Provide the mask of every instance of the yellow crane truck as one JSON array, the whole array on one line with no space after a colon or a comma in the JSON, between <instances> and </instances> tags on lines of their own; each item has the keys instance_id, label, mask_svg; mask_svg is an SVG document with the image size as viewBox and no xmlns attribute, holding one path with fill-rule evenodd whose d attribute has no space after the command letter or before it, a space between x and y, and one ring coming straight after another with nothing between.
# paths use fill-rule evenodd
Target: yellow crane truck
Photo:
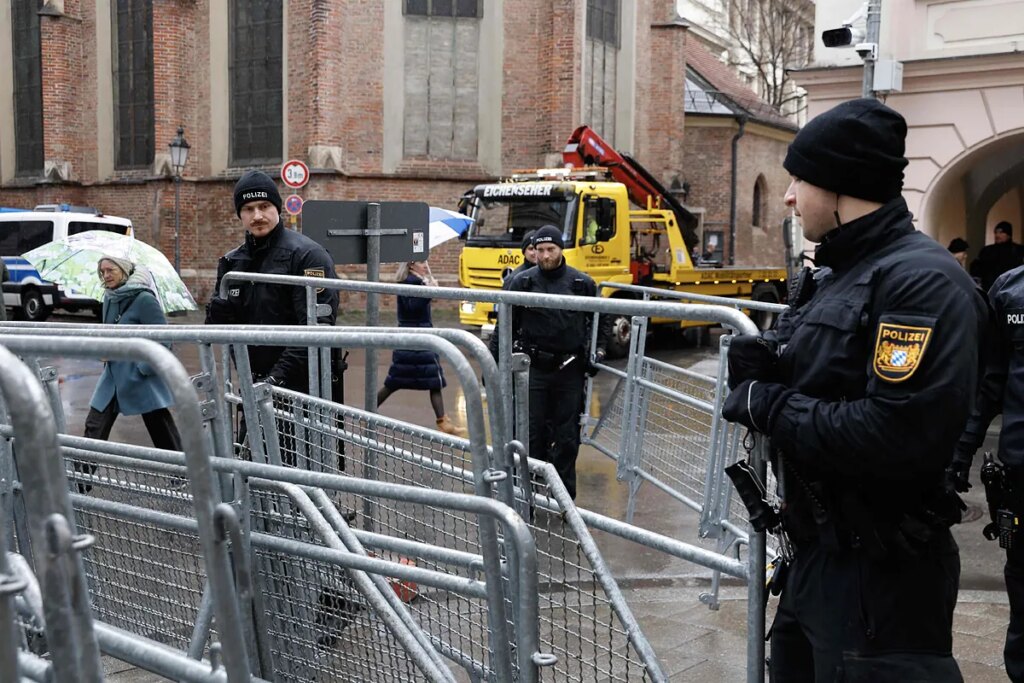
<instances>
[{"instance_id":1,"label":"yellow crane truck","mask_svg":"<svg viewBox=\"0 0 1024 683\"><path fill-rule=\"evenodd\" d=\"M520 248L524 234L548 223L562 228L566 263L588 274L597 282L635 284L654 288L777 303L784 301L786 293L786 271L784 267L736 267L694 262L692 254L699 243L697 220L636 161L616 152L586 125L575 130L563 154L566 167L518 173L501 182L477 185L460 201L460 210L473 218L460 259L459 275L461 287L500 290L505 277L524 260ZM496 315L492 304L466 301L460 305L460 323L492 330ZM629 348L630 318L623 315L614 321L609 353L622 356ZM651 325L672 325L698 332L709 323L653 319ZM632 298L635 293L603 287L603 296ZM764 328L770 324L772 315L755 313L755 321Z\"/></svg>"}]
</instances>

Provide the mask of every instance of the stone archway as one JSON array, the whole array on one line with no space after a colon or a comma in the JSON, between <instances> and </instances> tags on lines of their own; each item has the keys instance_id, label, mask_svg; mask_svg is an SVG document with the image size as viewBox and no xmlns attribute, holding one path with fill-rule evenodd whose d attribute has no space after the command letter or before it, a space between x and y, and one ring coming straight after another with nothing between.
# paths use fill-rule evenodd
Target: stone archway
<instances>
[{"instance_id":1,"label":"stone archway","mask_svg":"<svg viewBox=\"0 0 1024 683\"><path fill-rule=\"evenodd\" d=\"M990 239L990 223L997 219L1008 220L1015 226L1015 241L1022 241L1024 217L1024 127L985 139L965 150L937 170L922 197L918 217L918 226L944 244L955 237L965 237L971 246L971 256L975 255ZM1009 202L1002 202L999 216L990 217L994 206L1013 192L1017 198Z\"/></svg>"}]
</instances>

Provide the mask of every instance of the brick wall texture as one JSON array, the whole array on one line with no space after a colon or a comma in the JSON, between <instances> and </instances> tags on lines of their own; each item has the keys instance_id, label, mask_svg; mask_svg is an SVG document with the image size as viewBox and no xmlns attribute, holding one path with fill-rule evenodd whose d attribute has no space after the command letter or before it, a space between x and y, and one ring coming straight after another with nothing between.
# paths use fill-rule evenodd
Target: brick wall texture
<instances>
[{"instance_id":1,"label":"brick wall texture","mask_svg":"<svg viewBox=\"0 0 1024 683\"><path fill-rule=\"evenodd\" d=\"M479 163L438 159L405 160L392 172L384 172L384 45L385 3L400 0L286 0L286 136L288 157L303 158L315 147L338 149L341 163L314 170L310 183L299 192L307 199L424 201L433 206L454 208L461 193L476 183L493 179ZM94 206L105 213L131 218L138 237L158 246L171 258L174 250L175 186L163 163L101 177L96 155L99 142L96 22L111 20L98 14L96 0L64 0L64 16L41 16L45 160L70 164L70 178L27 182L21 178L0 186L0 206L21 207L64 202ZM230 199L232 185L244 168L213 168L211 88L210 0L153 0L155 149L159 160L181 124L192 147L180 190L182 273L199 301L208 299L218 256L240 243L243 233ZM585 0L504 0L501 104L499 108L502 172L541 166L559 152L570 132L581 123L582 99L581 61L585 39ZM691 188L687 205L704 208L707 227L728 231L730 196L730 140L736 128L684 125L683 98L687 28L674 24L674 0L636 0L635 68L634 78L634 149L627 149L666 183L687 181ZM736 264L782 265L782 195L787 180L781 166L786 142L749 132L740 143ZM443 284L455 284L461 243L456 240L431 252L431 267ZM768 214L767 231L750 227L751 197L757 176L765 176ZM344 275L362 278L362 267L345 267ZM384 265L381 274L390 278L391 265ZM280 166L265 168L276 178ZM497 7L485 0L484 13Z\"/></svg>"}]
</instances>

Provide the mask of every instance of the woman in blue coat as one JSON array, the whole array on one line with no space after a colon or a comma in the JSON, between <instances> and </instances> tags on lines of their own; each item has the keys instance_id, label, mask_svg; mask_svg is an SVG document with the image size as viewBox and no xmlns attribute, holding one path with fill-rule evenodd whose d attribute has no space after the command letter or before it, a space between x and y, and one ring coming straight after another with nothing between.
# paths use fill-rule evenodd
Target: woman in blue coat
<instances>
[{"instance_id":1,"label":"woman in blue coat","mask_svg":"<svg viewBox=\"0 0 1024 683\"><path fill-rule=\"evenodd\" d=\"M130 361L107 361L90 402L90 410L86 419L84 437L107 440L118 414L141 415L155 447L166 450L181 451L181 440L169 408L174 403L169 390L148 364ZM102 320L103 324L138 325L166 324L166 318L144 271L136 269L130 261L105 256L98 261L98 273L106 289L102 305Z\"/></svg>"},{"instance_id":2,"label":"woman in blue coat","mask_svg":"<svg viewBox=\"0 0 1024 683\"><path fill-rule=\"evenodd\" d=\"M454 425L445 413L441 389L447 385L437 354L431 351L398 349L393 352L392 362L384 383L377 396L377 406L381 405L391 394L400 389L425 390L429 392L430 401L435 414L438 428L442 431L454 435L465 436L466 431ZM398 325L402 327L419 328L433 328L431 314L431 298L397 296ZM396 279L400 284L437 286L435 281L426 261L412 261L400 266Z\"/></svg>"}]
</instances>

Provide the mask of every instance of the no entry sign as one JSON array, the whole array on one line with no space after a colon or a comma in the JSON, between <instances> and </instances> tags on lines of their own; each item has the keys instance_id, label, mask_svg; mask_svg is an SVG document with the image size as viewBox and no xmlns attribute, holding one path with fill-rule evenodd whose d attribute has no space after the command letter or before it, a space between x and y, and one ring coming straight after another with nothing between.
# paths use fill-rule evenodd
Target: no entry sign
<instances>
[{"instance_id":1,"label":"no entry sign","mask_svg":"<svg viewBox=\"0 0 1024 683\"><path fill-rule=\"evenodd\" d=\"M289 187L296 189L300 188L307 184L310 174L308 166L300 160L294 159L286 162L282 165L281 172L282 181Z\"/></svg>"}]
</instances>

